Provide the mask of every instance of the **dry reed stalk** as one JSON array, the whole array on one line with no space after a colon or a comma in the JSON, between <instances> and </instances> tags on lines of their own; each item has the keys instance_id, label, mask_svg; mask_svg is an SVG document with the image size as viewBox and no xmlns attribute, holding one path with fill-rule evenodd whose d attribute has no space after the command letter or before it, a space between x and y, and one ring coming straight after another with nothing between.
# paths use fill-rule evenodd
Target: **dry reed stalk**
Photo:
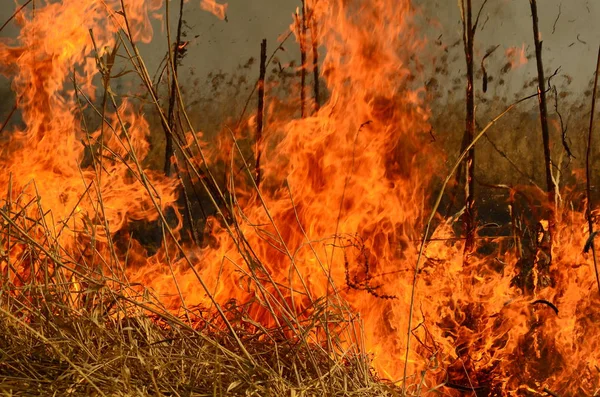
<instances>
[{"instance_id":1,"label":"dry reed stalk","mask_svg":"<svg viewBox=\"0 0 600 397\"><path fill-rule=\"evenodd\" d=\"M595 275L599 292L600 294L600 278L594 241L594 227L592 215L591 178L592 180L590 163L592 146L592 136L594 124L595 108L598 83L598 78L600 71L600 47L599 45L597 63L595 72L594 85L592 95L592 99L590 119L586 152L586 193L587 197L586 216L588 222L589 234L591 240L590 244L592 252Z\"/></svg>"},{"instance_id":2,"label":"dry reed stalk","mask_svg":"<svg viewBox=\"0 0 600 397\"><path fill-rule=\"evenodd\" d=\"M556 202L556 185L552 173L552 164L550 148L550 142L546 93L546 83L544 73L542 53L542 43L538 23L537 3L536 0L529 0L532 14L532 20L538 79L538 99L540 114L540 120L542 132L546 178L546 190L549 203L547 213L549 226L550 240L551 242L556 222L555 206Z\"/></svg>"},{"instance_id":3,"label":"dry reed stalk","mask_svg":"<svg viewBox=\"0 0 600 397\"><path fill-rule=\"evenodd\" d=\"M319 75L319 61L317 33L318 23L314 15L314 7L309 14L310 16L310 24L311 38L312 50L313 72L313 91L315 111L318 111L320 108L320 98Z\"/></svg>"},{"instance_id":4,"label":"dry reed stalk","mask_svg":"<svg viewBox=\"0 0 600 397\"><path fill-rule=\"evenodd\" d=\"M306 115L306 90L305 92L306 78L307 55L306 46L307 25L306 16L306 7L305 0L301 0L301 16L296 15L298 35L300 47L301 63L300 70L301 74L300 93L300 102L301 116L303 119Z\"/></svg>"},{"instance_id":5,"label":"dry reed stalk","mask_svg":"<svg viewBox=\"0 0 600 397\"><path fill-rule=\"evenodd\" d=\"M475 31L476 27L473 26L472 5L471 0L466 0L466 8L465 5L465 0L462 0L463 41L467 70L466 101L466 111L465 128L466 142L471 143L474 137L475 123L474 86L473 82L474 78L474 65L473 52ZM475 167L475 149L473 145L466 156L465 171L466 180L465 185L465 211L463 216L465 227L466 238L464 250L465 255L470 254L474 248L474 242L476 229L475 218L476 217L474 200L475 194L475 181L474 177Z\"/></svg>"},{"instance_id":6,"label":"dry reed stalk","mask_svg":"<svg viewBox=\"0 0 600 397\"><path fill-rule=\"evenodd\" d=\"M169 102L167 117L167 122L168 128L164 128L166 142L165 149L165 157L163 170L166 176L171 176L171 164L172 160L184 197L185 217L192 234L192 238L196 244L200 244L200 235L195 224L191 208L192 207L186 185L182 176L181 170L178 164L173 142L174 137L176 137L177 129L174 120L174 113L176 105L176 96L179 59L180 55L185 47L181 40L182 35L183 15L184 0L180 0L177 30L175 43L171 46L169 7L169 1L165 1L167 36L168 47L167 56L167 63L164 68L172 73L171 85L168 98ZM167 66L171 66L169 70Z\"/></svg>"},{"instance_id":7,"label":"dry reed stalk","mask_svg":"<svg viewBox=\"0 0 600 397\"><path fill-rule=\"evenodd\" d=\"M255 143L256 162L255 171L256 185L260 187L261 179L261 170L260 163L262 152L261 148L263 137L263 125L264 109L265 87L266 64L267 58L267 42L264 38L261 43L260 68L259 72L258 91L257 122L257 127Z\"/></svg>"},{"instance_id":8,"label":"dry reed stalk","mask_svg":"<svg viewBox=\"0 0 600 397\"><path fill-rule=\"evenodd\" d=\"M474 41L476 32L481 14L488 0L484 0L474 21L473 20L472 0L461 0L461 17L463 25L463 44L467 69L466 100L465 133L463 140L463 148L474 140L475 125L474 77ZM465 210L463 218L464 220L466 237L464 250L465 260L474 249L475 245L476 223L475 192L475 147L473 146L467 155L465 163Z\"/></svg>"},{"instance_id":9,"label":"dry reed stalk","mask_svg":"<svg viewBox=\"0 0 600 397\"><path fill-rule=\"evenodd\" d=\"M173 139L173 133L176 133L174 122L174 117L176 90L178 67L178 62L177 62L180 52L180 48L182 29L184 0L180 0L179 13L175 45L172 45L170 35L169 8L169 1L165 1L167 32L167 36L169 48L168 53L169 61L172 68L172 74L171 85L169 95L169 103L167 121L170 131L165 131L166 146L165 151L165 157L164 172L168 177L171 173L171 159L174 154ZM171 51L171 45L174 48Z\"/></svg>"}]
</instances>

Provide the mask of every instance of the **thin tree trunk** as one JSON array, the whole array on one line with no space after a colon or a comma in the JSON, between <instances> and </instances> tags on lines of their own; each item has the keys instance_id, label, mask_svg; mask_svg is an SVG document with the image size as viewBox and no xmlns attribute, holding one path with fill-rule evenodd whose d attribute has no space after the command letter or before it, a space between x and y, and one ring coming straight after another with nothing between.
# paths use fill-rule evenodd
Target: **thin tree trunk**
<instances>
[{"instance_id":1,"label":"thin tree trunk","mask_svg":"<svg viewBox=\"0 0 600 397\"><path fill-rule=\"evenodd\" d=\"M184 0L180 0L180 5L177 32L175 45L173 51L173 72L169 100L168 117L167 117L169 129L172 133L165 132L166 141L165 156L164 171L165 175L170 176L171 172L171 158L174 154L173 135L175 132L174 113L177 91L176 83L177 85L177 72L178 64L177 60L179 55L183 17L183 12Z\"/></svg>"},{"instance_id":2,"label":"thin tree trunk","mask_svg":"<svg viewBox=\"0 0 600 397\"><path fill-rule=\"evenodd\" d=\"M305 2L306 1L302 0L302 5L301 16L299 22L299 37L300 41L301 61L301 83L300 87L301 105L301 117L304 118L306 114L306 105L305 107L306 100L305 96L306 74L306 62L307 58L306 53L306 34L307 28L306 21Z\"/></svg>"},{"instance_id":3,"label":"thin tree trunk","mask_svg":"<svg viewBox=\"0 0 600 397\"><path fill-rule=\"evenodd\" d=\"M264 107L265 85L266 66L267 56L267 40L263 39L261 43L260 68L260 72L258 86L258 99L257 118L256 145L255 154L256 152L256 166L255 164L256 182L257 186L259 186L261 181L261 169L260 165L261 157L261 150L263 127Z\"/></svg>"},{"instance_id":4,"label":"thin tree trunk","mask_svg":"<svg viewBox=\"0 0 600 397\"><path fill-rule=\"evenodd\" d=\"M538 26L538 22L537 5L536 0L529 0L532 13L533 29L538 77L538 98L540 113L540 118L544 150L544 155L548 201L549 207L547 213L549 226L550 240L551 243L555 224L555 213L554 211L556 186L552 176L551 163L550 141L546 97L546 88L543 65L542 54L542 43Z\"/></svg>"},{"instance_id":5,"label":"thin tree trunk","mask_svg":"<svg viewBox=\"0 0 600 397\"><path fill-rule=\"evenodd\" d=\"M590 244L592 253L595 273L598 289L600 293L600 278L597 261L594 239L594 228L592 216L591 178L591 173L590 164L592 144L592 135L594 123L594 118L596 98L598 82L598 77L600 70L600 48L599 46L597 64L595 73L594 90L593 88L591 111L586 154L586 182L587 204L586 215L589 228L589 235L591 240Z\"/></svg>"},{"instance_id":6,"label":"thin tree trunk","mask_svg":"<svg viewBox=\"0 0 600 397\"><path fill-rule=\"evenodd\" d=\"M474 76L473 43L475 32L473 27L472 12L472 4L471 0L466 0L466 12L465 19L463 23L464 37L464 46L467 70L466 105L466 119L465 123L467 142L471 143L474 137L475 127L474 88L473 82ZM469 151L466 158L466 176L465 193L466 206L464 218L466 237L465 250L465 254L472 252L474 245L476 227L475 218L476 218L474 201L475 193L474 189L475 181L474 177L475 165L475 150L473 146Z\"/></svg>"},{"instance_id":7,"label":"thin tree trunk","mask_svg":"<svg viewBox=\"0 0 600 397\"><path fill-rule=\"evenodd\" d=\"M314 95L315 111L318 111L320 107L319 70L319 66L318 61L319 60L318 53L317 30L317 22L314 17L314 9L311 15L310 23L311 29L312 52L313 64L313 91Z\"/></svg>"}]
</instances>

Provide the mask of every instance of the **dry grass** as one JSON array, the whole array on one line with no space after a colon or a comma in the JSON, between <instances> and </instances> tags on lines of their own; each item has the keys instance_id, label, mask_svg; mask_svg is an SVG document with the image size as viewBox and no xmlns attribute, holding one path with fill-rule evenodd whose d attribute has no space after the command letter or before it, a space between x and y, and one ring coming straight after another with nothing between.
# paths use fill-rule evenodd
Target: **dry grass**
<instances>
[{"instance_id":1,"label":"dry grass","mask_svg":"<svg viewBox=\"0 0 600 397\"><path fill-rule=\"evenodd\" d=\"M113 304L130 313L119 321L112 310L105 314L99 307L75 310L58 301L47 301L49 291L36 287L37 294L29 294L31 299L45 300L44 310L30 310L20 299L10 298L3 293L0 327L0 394L5 395L38 395L42 396L77 395L85 396L92 395L142 396L151 395L191 396L252 395L268 396L292 395L394 395L392 388L375 380L369 373L366 360L354 357L337 363L315 349L309 353L317 359L319 374L306 360L308 347L291 340L272 340L267 343L255 334L241 337L256 364L250 364L235 347L235 343L227 334L198 331L161 317L148 315L139 305L116 298ZM108 293L93 293L99 297ZM24 310L30 313L23 319Z\"/></svg>"},{"instance_id":2,"label":"dry grass","mask_svg":"<svg viewBox=\"0 0 600 397\"><path fill-rule=\"evenodd\" d=\"M396 395L395 388L376 379L369 366L369 358L352 349L332 355L309 337L310 330L329 322L339 327L345 320L333 306L325 307L316 302L312 318L268 329L252 322L246 315L247 307L231 302L218 312L190 309L177 316L166 310L147 288L99 272L86 264L94 262L90 257L76 262L73 254L58 244L54 234L44 226L43 216L32 218L36 204L38 197L24 205L7 199L0 213L2 220L0 232L4 259L8 265L3 275L0 296L0 394L5 395L39 396L88 395L143 396L150 395L190 396L253 395L265 396L354 395ZM335 347L339 336L331 333L328 342ZM108 260L97 251L95 260ZM331 310L327 320L323 320L324 310Z\"/></svg>"}]
</instances>

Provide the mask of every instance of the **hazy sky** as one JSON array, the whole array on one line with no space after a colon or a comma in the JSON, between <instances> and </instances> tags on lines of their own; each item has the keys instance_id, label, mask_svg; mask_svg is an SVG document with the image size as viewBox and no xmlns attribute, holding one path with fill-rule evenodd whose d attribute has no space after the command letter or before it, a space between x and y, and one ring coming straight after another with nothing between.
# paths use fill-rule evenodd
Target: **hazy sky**
<instances>
[{"instance_id":1,"label":"hazy sky","mask_svg":"<svg viewBox=\"0 0 600 397\"><path fill-rule=\"evenodd\" d=\"M222 21L199 9L197 0L190 0L186 6L186 19L193 35L200 35L190 46L187 62L195 67L199 75L217 69L229 71L252 56L258 56L261 39L266 37L272 49L279 35L286 30L292 21L292 14L300 2L293 0L229 0L228 22ZM600 45L600 0L538 0L540 28L544 42L545 67L553 70L560 66L562 73L574 77L573 88L586 86L594 71L598 45ZM490 74L506 64L506 50L512 47L523 48L528 55L533 53L533 38L529 0L488 0L479 24L484 28L476 34L477 64L488 48L494 45L500 45L497 51L487 62ZM416 4L425 23L422 33L432 43L441 35L443 45L451 45L461 38L462 32L458 6L456 0L416 0ZM524 80L535 75L535 66L533 62L513 72L511 78L515 83L513 88L520 88ZM459 58L452 70L459 75L464 73L464 60L461 45L451 49L450 53ZM289 43L287 52L279 54L283 61L298 56L297 46ZM473 5L477 10L483 1L473 0ZM432 45L436 56L441 56L440 48ZM163 54L155 54L158 58Z\"/></svg>"}]
</instances>

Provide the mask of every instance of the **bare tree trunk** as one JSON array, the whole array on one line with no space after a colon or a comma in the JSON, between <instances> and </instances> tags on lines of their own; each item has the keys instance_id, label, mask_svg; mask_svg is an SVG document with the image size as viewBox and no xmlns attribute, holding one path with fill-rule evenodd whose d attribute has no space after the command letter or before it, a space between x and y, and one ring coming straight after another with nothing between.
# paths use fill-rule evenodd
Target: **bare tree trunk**
<instances>
[{"instance_id":1,"label":"bare tree trunk","mask_svg":"<svg viewBox=\"0 0 600 397\"><path fill-rule=\"evenodd\" d=\"M306 114L306 105L305 107L306 100L305 96L306 74L306 62L307 58L306 53L306 33L307 29L306 18L306 9L305 0L302 0L302 8L300 17L297 16L297 23L298 27L299 35L301 58L301 82L300 86L301 106L301 117L304 118Z\"/></svg>"},{"instance_id":2,"label":"bare tree trunk","mask_svg":"<svg viewBox=\"0 0 600 397\"><path fill-rule=\"evenodd\" d=\"M598 76L600 72L600 48L599 46L598 56L595 74L594 89L593 87L590 121L588 134L588 138L586 154L586 185L587 201L586 216L588 221L590 245L592 252L596 279L599 292L600 292L600 278L597 261L596 252L594 241L594 226L592 216L591 179L590 163L592 143L592 135L594 123L594 118L598 81Z\"/></svg>"},{"instance_id":3,"label":"bare tree trunk","mask_svg":"<svg viewBox=\"0 0 600 397\"><path fill-rule=\"evenodd\" d=\"M265 85L266 66L267 56L267 40L263 39L261 43L260 68L260 72L258 86L258 99L257 118L256 145L255 154L256 152L256 166L255 164L256 182L257 186L259 186L261 181L261 172L260 163L262 151L261 150L263 127L264 107Z\"/></svg>"},{"instance_id":4,"label":"bare tree trunk","mask_svg":"<svg viewBox=\"0 0 600 397\"><path fill-rule=\"evenodd\" d=\"M313 91L314 95L315 111L318 111L320 107L319 69L318 58L317 26L317 24L314 15L314 10L311 14L310 23L311 35L312 47L313 69Z\"/></svg>"},{"instance_id":5,"label":"bare tree trunk","mask_svg":"<svg viewBox=\"0 0 600 397\"><path fill-rule=\"evenodd\" d=\"M538 77L538 98L540 113L540 118L544 150L544 156L546 175L547 192L549 209L547 213L549 226L550 242L552 241L553 232L555 227L555 210L554 212L556 186L552 176L549 130L546 97L546 88L543 65L542 54L542 43L539 32L538 23L537 5L536 0L529 0L532 12L533 28Z\"/></svg>"},{"instance_id":6,"label":"bare tree trunk","mask_svg":"<svg viewBox=\"0 0 600 397\"><path fill-rule=\"evenodd\" d=\"M466 0L466 14L463 23L463 37L467 71L466 104L466 119L465 123L467 143L471 143L474 137L475 127L474 86L473 82L474 78L473 44L475 32L473 25L472 10L472 4L471 0ZM475 185L474 181L475 163L475 149L474 147L469 150L466 159L466 168L465 200L466 205L464 218L466 237L465 250L465 254L472 252L474 245L476 226L475 218L476 218L474 201L475 193L474 189Z\"/></svg>"},{"instance_id":7,"label":"bare tree trunk","mask_svg":"<svg viewBox=\"0 0 600 397\"><path fill-rule=\"evenodd\" d=\"M177 91L177 86L176 88L177 80L178 58L180 47L181 35L183 19L183 12L184 0L180 0L180 5L177 32L175 45L173 51L173 56L172 60L173 64L173 72L169 100L168 116L167 117L170 133L166 131L165 137L166 141L165 156L164 171L165 175L170 176L171 172L171 158L174 154L173 135L175 132L174 113Z\"/></svg>"}]
</instances>

